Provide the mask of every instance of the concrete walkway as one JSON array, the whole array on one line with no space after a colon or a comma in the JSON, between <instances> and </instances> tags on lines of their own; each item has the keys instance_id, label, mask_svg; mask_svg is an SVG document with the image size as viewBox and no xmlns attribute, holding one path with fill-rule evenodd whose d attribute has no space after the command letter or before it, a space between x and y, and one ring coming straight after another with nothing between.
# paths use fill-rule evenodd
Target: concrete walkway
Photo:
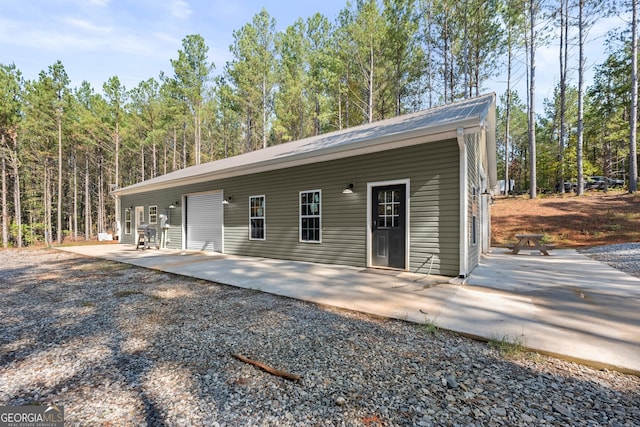
<instances>
[{"instance_id":1,"label":"concrete walkway","mask_svg":"<svg viewBox=\"0 0 640 427\"><path fill-rule=\"evenodd\" d=\"M505 249L494 249L462 284L449 283L450 278L379 270L207 253L167 250L135 250L134 245L106 245L63 247L58 249L86 256L106 259L244 288L253 289L312 302L421 323L430 322L441 328L485 339L503 339L520 342L526 347L539 352L566 358L597 367L606 367L640 375L640 280L580 254L573 250L555 250L549 258L535 253L508 254Z\"/></svg>"}]
</instances>

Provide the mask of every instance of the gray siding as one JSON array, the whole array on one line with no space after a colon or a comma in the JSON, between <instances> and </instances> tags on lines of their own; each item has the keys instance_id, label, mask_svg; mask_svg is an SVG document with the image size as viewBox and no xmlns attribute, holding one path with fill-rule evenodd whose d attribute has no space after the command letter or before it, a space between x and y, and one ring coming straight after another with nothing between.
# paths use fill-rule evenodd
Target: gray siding
<instances>
[{"instance_id":1,"label":"gray siding","mask_svg":"<svg viewBox=\"0 0 640 427\"><path fill-rule=\"evenodd\" d=\"M122 206L157 204L160 211L174 201L181 200L182 194L223 189L225 197L232 196L232 203L224 206L224 251L229 254L342 264L360 267L366 267L367 182L409 179L410 183L410 271L428 272L433 259L431 274L457 276L459 267L459 153L456 140L449 140L354 157L205 183L122 197ZM299 243L299 191L322 190L322 243ZM266 241L249 240L249 196L266 195ZM171 212L170 247L181 247L179 228L182 218L182 205ZM341 194L347 183L355 183L354 194ZM123 243L134 243L125 236Z\"/></svg>"},{"instance_id":2,"label":"gray siding","mask_svg":"<svg viewBox=\"0 0 640 427\"><path fill-rule=\"evenodd\" d=\"M131 244L135 244L137 240L137 233L135 229L134 210L136 206L144 206L145 215L145 219L148 219L149 213L149 206L157 205L158 209L158 214L167 213L170 227L168 234L168 240L170 241L167 246L174 249L181 249L182 221L182 197L177 188L160 192L149 192L126 196L121 196L121 215L122 221L121 225L122 231L122 243ZM131 234L125 234L125 210L131 207L132 217L132 227ZM179 205L172 209L168 207L177 201Z\"/></svg>"}]
</instances>

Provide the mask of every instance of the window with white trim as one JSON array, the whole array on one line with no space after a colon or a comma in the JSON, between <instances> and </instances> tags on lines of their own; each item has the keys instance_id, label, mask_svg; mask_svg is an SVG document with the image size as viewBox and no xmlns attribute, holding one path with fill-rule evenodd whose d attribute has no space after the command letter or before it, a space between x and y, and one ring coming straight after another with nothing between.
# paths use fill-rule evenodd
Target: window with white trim
<instances>
[{"instance_id":1,"label":"window with white trim","mask_svg":"<svg viewBox=\"0 0 640 427\"><path fill-rule=\"evenodd\" d=\"M477 229L477 217L474 215L473 214L472 221L472 244L474 247L477 243L478 232Z\"/></svg>"},{"instance_id":2,"label":"window with white trim","mask_svg":"<svg viewBox=\"0 0 640 427\"><path fill-rule=\"evenodd\" d=\"M157 220L158 214L157 206L149 206L149 224L157 224Z\"/></svg>"},{"instance_id":3,"label":"window with white trim","mask_svg":"<svg viewBox=\"0 0 640 427\"><path fill-rule=\"evenodd\" d=\"M128 209L125 209L124 222L124 228L125 234L132 234L132 220L131 209L126 208Z\"/></svg>"},{"instance_id":4,"label":"window with white trim","mask_svg":"<svg viewBox=\"0 0 640 427\"><path fill-rule=\"evenodd\" d=\"M472 240L472 244L474 247L477 243L478 233L477 221L478 205L478 190L476 186L472 186L472 207L471 205L472 212L472 220L471 229L472 237L471 235Z\"/></svg>"},{"instance_id":5,"label":"window with white trim","mask_svg":"<svg viewBox=\"0 0 640 427\"><path fill-rule=\"evenodd\" d=\"M321 242L321 190L313 190L300 192L300 221L299 226L300 234L299 238L301 242Z\"/></svg>"},{"instance_id":6,"label":"window with white trim","mask_svg":"<svg viewBox=\"0 0 640 427\"><path fill-rule=\"evenodd\" d=\"M249 240L266 240L266 202L264 194L259 196L250 196L249 201L249 223L250 225Z\"/></svg>"}]
</instances>

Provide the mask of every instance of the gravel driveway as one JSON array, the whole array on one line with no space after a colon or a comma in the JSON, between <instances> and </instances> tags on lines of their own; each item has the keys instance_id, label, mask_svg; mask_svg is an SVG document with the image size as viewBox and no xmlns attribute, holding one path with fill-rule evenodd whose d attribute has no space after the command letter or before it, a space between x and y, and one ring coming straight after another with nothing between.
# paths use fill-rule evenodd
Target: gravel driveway
<instances>
[{"instance_id":1,"label":"gravel driveway","mask_svg":"<svg viewBox=\"0 0 640 427\"><path fill-rule=\"evenodd\" d=\"M559 425L640 426L640 378L606 370L597 370L561 360L520 352L508 359L493 346L425 326L333 309L253 291L219 285L130 266L53 251L0 251L0 405L63 404L68 425L167 426L404 426L460 425L469 426ZM300 381L289 381L231 357L237 353L283 371L303 376Z\"/></svg>"},{"instance_id":2,"label":"gravel driveway","mask_svg":"<svg viewBox=\"0 0 640 427\"><path fill-rule=\"evenodd\" d=\"M581 253L598 261L603 262L630 275L640 278L640 243L634 242L630 243L616 244L610 245L598 246L586 249L580 250Z\"/></svg>"}]
</instances>

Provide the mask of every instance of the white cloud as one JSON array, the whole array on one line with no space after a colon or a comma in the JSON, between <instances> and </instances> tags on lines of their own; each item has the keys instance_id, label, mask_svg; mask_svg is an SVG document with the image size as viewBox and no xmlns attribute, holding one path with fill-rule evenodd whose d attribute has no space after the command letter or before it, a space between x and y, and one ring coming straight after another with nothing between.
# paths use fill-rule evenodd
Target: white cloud
<instances>
[{"instance_id":1,"label":"white cloud","mask_svg":"<svg viewBox=\"0 0 640 427\"><path fill-rule=\"evenodd\" d=\"M88 20L76 18L68 17L62 17L57 20L62 24L70 26L82 31L92 34L107 34L111 32L112 28L105 26L98 25Z\"/></svg>"},{"instance_id":2,"label":"white cloud","mask_svg":"<svg viewBox=\"0 0 640 427\"><path fill-rule=\"evenodd\" d=\"M184 20L188 19L193 12L190 7L188 3L184 0L170 0L166 5L167 8L172 16L173 17L179 19Z\"/></svg>"}]
</instances>

